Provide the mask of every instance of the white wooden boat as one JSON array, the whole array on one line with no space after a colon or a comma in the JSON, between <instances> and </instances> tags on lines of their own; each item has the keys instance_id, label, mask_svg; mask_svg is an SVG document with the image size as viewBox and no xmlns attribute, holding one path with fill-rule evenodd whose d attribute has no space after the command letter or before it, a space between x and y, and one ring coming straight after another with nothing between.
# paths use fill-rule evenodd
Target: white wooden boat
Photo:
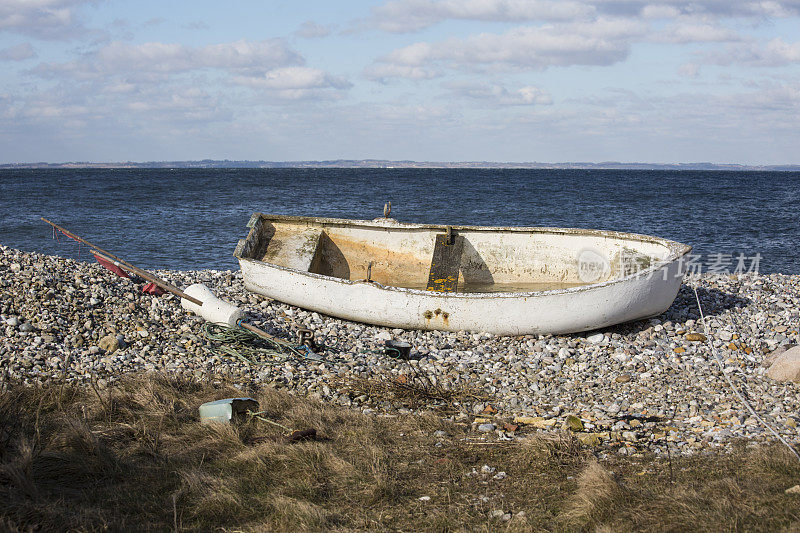
<instances>
[{"instance_id":1,"label":"white wooden boat","mask_svg":"<svg viewBox=\"0 0 800 533\"><path fill-rule=\"evenodd\" d=\"M385 217L369 221L256 214L250 219L248 236L240 241L234 254L239 259L246 289L282 302L340 318L403 329L471 331L511 335L579 332L658 315L672 305L685 273L684 256L692 249L686 245L655 237L608 231L555 228L449 226L401 223ZM446 246L456 244L448 260Z\"/></svg>"}]
</instances>

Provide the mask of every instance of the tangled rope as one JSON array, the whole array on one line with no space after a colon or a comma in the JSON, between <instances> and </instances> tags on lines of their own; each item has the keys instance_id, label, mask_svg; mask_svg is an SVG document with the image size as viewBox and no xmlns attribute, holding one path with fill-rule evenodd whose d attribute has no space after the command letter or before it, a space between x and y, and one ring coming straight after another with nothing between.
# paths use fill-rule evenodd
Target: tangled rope
<instances>
[{"instance_id":1,"label":"tangled rope","mask_svg":"<svg viewBox=\"0 0 800 533\"><path fill-rule=\"evenodd\" d=\"M264 365L280 364L292 357L320 361L320 357L314 354L305 346L293 344L276 338L267 339L242 328L234 328L207 322L203 327L203 334L205 338L219 344L216 348L218 352L235 357L253 366Z\"/></svg>"}]
</instances>

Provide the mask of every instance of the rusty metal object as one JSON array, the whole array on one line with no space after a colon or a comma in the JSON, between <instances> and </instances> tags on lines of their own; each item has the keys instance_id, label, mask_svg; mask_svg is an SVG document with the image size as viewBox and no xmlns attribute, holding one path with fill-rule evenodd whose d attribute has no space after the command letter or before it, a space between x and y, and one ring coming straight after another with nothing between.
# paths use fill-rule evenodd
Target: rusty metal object
<instances>
[{"instance_id":1,"label":"rusty metal object","mask_svg":"<svg viewBox=\"0 0 800 533\"><path fill-rule=\"evenodd\" d=\"M290 443L303 441L310 440L317 440L317 434L316 429L310 428L303 430L296 430L292 432L286 436L286 441Z\"/></svg>"},{"instance_id":2,"label":"rusty metal object","mask_svg":"<svg viewBox=\"0 0 800 533\"><path fill-rule=\"evenodd\" d=\"M297 342L302 346L306 346L313 351L315 351L319 348L317 344L314 339L314 333L310 329L302 328L297 331Z\"/></svg>"}]
</instances>

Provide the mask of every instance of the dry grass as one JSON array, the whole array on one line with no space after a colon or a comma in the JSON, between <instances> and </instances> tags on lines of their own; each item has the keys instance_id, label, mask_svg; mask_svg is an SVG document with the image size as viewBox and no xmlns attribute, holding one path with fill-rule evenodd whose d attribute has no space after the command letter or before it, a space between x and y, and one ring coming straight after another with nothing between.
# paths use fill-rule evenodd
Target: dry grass
<instances>
[{"instance_id":1,"label":"dry grass","mask_svg":"<svg viewBox=\"0 0 800 533\"><path fill-rule=\"evenodd\" d=\"M609 515L613 513L615 501L621 496L621 488L610 473L595 461L591 461L580 474L577 479L577 490L567 503L566 507L559 516L563 524L573 529L579 529L591 523L603 522Z\"/></svg>"},{"instance_id":2,"label":"dry grass","mask_svg":"<svg viewBox=\"0 0 800 533\"><path fill-rule=\"evenodd\" d=\"M433 416L370 417L267 389L243 392L224 384L188 382L154 375L129 379L109 390L98 391L90 387L25 387L12 385L0 393L0 530L36 531L153 530L159 531L394 530L626 531L630 530L695 531L780 530L800 527L800 497L783 493L786 488L800 482L800 466L778 446L674 461L674 481L662 461L651 458L621 460L600 464L568 434L511 443L478 443L468 426L447 423ZM202 402L244 394L255 397L269 418L293 429L316 428L318 441L287 443L278 427L255 420L236 426L199 426L196 411ZM508 473L503 481L472 471L486 464ZM489 516L494 509L513 514L507 523ZM433 433L441 428L449 435L439 447Z\"/></svg>"},{"instance_id":3,"label":"dry grass","mask_svg":"<svg viewBox=\"0 0 800 533\"><path fill-rule=\"evenodd\" d=\"M378 378L351 377L338 383L340 389L347 390L351 396L357 396L364 395L375 401L387 400L411 409L427 409L433 407L439 413L458 412L461 405L468 405L478 401L485 401L489 399L484 393L476 388L461 387L447 388L435 383L428 375L417 368L409 364L406 372L398 375L387 374Z\"/></svg>"}]
</instances>

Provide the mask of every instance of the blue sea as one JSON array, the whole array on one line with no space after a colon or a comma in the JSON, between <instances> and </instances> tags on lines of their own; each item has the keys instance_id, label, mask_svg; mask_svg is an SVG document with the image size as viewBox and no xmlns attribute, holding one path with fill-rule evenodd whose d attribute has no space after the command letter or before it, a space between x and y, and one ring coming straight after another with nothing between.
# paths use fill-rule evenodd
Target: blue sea
<instances>
[{"instance_id":1,"label":"blue sea","mask_svg":"<svg viewBox=\"0 0 800 533\"><path fill-rule=\"evenodd\" d=\"M142 268L199 269L238 269L232 253L238 239L247 235L246 224L253 212L366 219L382 216L384 203L392 201L392 217L405 222L476 225L570 227L614 230L654 235L693 245L696 264L734 271L738 262L762 272L800 273L800 215L800 172L641 171L637 170L409 169L34 169L28 170L0 170L0 244L24 250L90 260L86 249L65 238L54 240L51 228L39 219L44 217Z\"/></svg>"}]
</instances>

